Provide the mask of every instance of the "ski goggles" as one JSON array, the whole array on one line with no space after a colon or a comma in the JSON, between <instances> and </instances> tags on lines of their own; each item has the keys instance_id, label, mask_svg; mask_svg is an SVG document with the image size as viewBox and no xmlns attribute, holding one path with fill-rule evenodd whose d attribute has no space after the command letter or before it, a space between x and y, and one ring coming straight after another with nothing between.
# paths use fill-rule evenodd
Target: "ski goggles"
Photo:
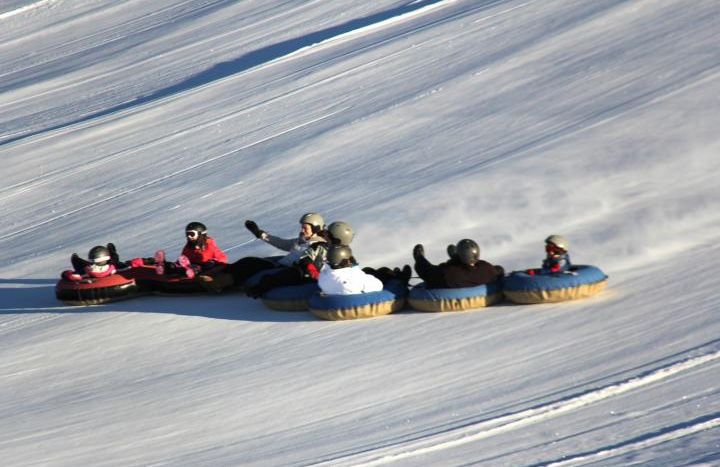
<instances>
[{"instance_id":1,"label":"ski goggles","mask_svg":"<svg viewBox=\"0 0 720 467\"><path fill-rule=\"evenodd\" d=\"M186 232L186 237L192 240L199 238L199 236L204 232L202 232L195 230L189 230L187 231Z\"/></svg>"}]
</instances>

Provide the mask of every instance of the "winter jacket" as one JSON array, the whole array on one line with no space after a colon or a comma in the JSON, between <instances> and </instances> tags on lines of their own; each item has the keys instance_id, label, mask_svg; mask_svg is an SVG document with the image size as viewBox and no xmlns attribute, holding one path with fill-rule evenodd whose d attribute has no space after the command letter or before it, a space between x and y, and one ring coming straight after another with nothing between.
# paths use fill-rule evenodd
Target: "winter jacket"
<instances>
[{"instance_id":1,"label":"winter jacket","mask_svg":"<svg viewBox=\"0 0 720 467\"><path fill-rule=\"evenodd\" d=\"M308 239L304 239L301 235L293 239L286 239L263 233L260 238L267 243L289 253L276 262L282 266L292 266L297 265L305 258L310 258L311 261L316 263L315 258L318 254L323 255L318 265L318 271L324 260L324 252L317 249L307 251L311 246L317 243L325 243L326 241L322 236L314 235Z\"/></svg>"},{"instance_id":2,"label":"winter jacket","mask_svg":"<svg viewBox=\"0 0 720 467\"><path fill-rule=\"evenodd\" d=\"M109 276L117 272L116 267L112 264L99 265L93 264L88 264L85 268L85 272L87 276L94 278L100 278Z\"/></svg>"},{"instance_id":3,"label":"winter jacket","mask_svg":"<svg viewBox=\"0 0 720 467\"><path fill-rule=\"evenodd\" d=\"M204 249L198 246L186 245L181 253L188 258L192 264L201 266L212 262L222 264L227 264L227 256L217 245L213 238L207 236Z\"/></svg>"},{"instance_id":4,"label":"winter jacket","mask_svg":"<svg viewBox=\"0 0 720 467\"><path fill-rule=\"evenodd\" d=\"M420 257L415 264L416 271L426 284L427 288L454 288L471 287L490 283L504 276L504 269L500 266L495 266L486 261L480 260L473 266L467 265L454 258L444 263L437 265L433 265L424 257Z\"/></svg>"},{"instance_id":5,"label":"winter jacket","mask_svg":"<svg viewBox=\"0 0 720 467\"><path fill-rule=\"evenodd\" d=\"M553 256L549 255L543 260L542 267L540 273L543 274L547 274L566 271L570 269L572 265L570 259L569 254L565 253L565 254Z\"/></svg>"},{"instance_id":6,"label":"winter jacket","mask_svg":"<svg viewBox=\"0 0 720 467\"><path fill-rule=\"evenodd\" d=\"M338 269L332 269L329 265L325 264L322 268L319 275L318 284L323 293L328 294L346 295L373 292L379 291L383 289L383 284L378 278L366 273L358 266L347 267Z\"/></svg>"}]
</instances>

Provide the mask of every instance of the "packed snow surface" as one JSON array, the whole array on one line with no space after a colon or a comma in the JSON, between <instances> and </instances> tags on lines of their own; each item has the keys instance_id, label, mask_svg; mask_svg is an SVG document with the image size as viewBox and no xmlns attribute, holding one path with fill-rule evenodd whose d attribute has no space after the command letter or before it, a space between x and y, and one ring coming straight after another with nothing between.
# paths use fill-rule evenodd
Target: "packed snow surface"
<instances>
[{"instance_id":1,"label":"packed snow surface","mask_svg":"<svg viewBox=\"0 0 720 467\"><path fill-rule=\"evenodd\" d=\"M0 453L3 466L266 465L720 465L720 182L720 3L714 0L378 0L374 1L206 0L6 0L0 2L0 338ZM411 264L411 247L422 242L432 262L444 261L446 245L466 237L479 241L483 258L511 270L540 266L545 236L557 233L570 239L573 262L598 266L611 277L606 292L583 301L527 306L504 304L473 312L438 314L406 311L382 318L349 322L323 322L306 313L278 313L239 293L216 296L148 297L88 308L66 306L55 299L53 287L73 251L84 255L93 245L115 242L124 258L147 256L160 247L177 257L187 222L201 220L232 259L277 254L242 227L245 218L282 237L297 234L299 217L308 210L351 223L357 233L352 249L363 266Z\"/></svg>"}]
</instances>

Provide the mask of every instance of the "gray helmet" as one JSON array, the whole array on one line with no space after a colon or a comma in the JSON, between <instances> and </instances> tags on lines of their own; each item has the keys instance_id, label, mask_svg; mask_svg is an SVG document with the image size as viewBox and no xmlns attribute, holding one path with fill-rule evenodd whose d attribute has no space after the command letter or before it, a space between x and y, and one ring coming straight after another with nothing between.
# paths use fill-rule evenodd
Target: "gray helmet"
<instances>
[{"instance_id":1,"label":"gray helmet","mask_svg":"<svg viewBox=\"0 0 720 467\"><path fill-rule=\"evenodd\" d=\"M455 256L458 260L467 265L472 265L476 263L479 259L480 255L480 249L477 243L470 239L461 239L457 244L455 248Z\"/></svg>"},{"instance_id":2,"label":"gray helmet","mask_svg":"<svg viewBox=\"0 0 720 467\"><path fill-rule=\"evenodd\" d=\"M312 226L314 234L320 232L324 227L324 219L320 214L316 213L306 213L300 218L299 223L302 224L308 224Z\"/></svg>"},{"instance_id":3,"label":"gray helmet","mask_svg":"<svg viewBox=\"0 0 720 467\"><path fill-rule=\"evenodd\" d=\"M334 269L342 267L343 260L348 260L348 264L352 257L352 251L349 246L343 245L332 245L329 249L326 256L326 260L329 265Z\"/></svg>"},{"instance_id":4,"label":"gray helmet","mask_svg":"<svg viewBox=\"0 0 720 467\"><path fill-rule=\"evenodd\" d=\"M331 240L333 244L346 245L346 246L350 244L354 237L354 232L351 226L347 223L343 221L337 221L330 224L327 229Z\"/></svg>"},{"instance_id":5,"label":"gray helmet","mask_svg":"<svg viewBox=\"0 0 720 467\"><path fill-rule=\"evenodd\" d=\"M88 257L90 261L95 264L102 265L106 264L110 261L111 257L110 252L105 246L94 246L89 252Z\"/></svg>"},{"instance_id":6,"label":"gray helmet","mask_svg":"<svg viewBox=\"0 0 720 467\"><path fill-rule=\"evenodd\" d=\"M563 236L559 235L550 235L550 236L546 238L545 243L550 244L552 244L566 251L568 250L568 246L569 246L568 242Z\"/></svg>"}]
</instances>

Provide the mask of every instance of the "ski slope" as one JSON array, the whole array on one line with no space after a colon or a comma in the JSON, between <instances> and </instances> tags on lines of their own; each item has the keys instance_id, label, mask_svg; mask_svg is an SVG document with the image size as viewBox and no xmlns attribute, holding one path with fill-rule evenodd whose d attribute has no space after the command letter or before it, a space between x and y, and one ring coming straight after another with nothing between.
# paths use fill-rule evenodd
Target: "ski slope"
<instances>
[{"instance_id":1,"label":"ski slope","mask_svg":"<svg viewBox=\"0 0 720 467\"><path fill-rule=\"evenodd\" d=\"M4 0L0 4L0 219L0 449L3 466L253 465L364 465L423 466L720 465L720 303L716 266L720 260L720 113L720 3L710 0L606 0L599 1L521 0L232 1L228 0ZM278 313L243 295L150 297L87 308L67 307L55 299L53 287L73 251L84 255L94 245L114 241L123 259L149 255L158 248L178 256L187 222L201 220L231 259L277 253L243 228L245 218L280 236L295 236L299 217L308 210L351 223L357 233L352 249L363 266L411 264L411 247L422 242L432 262L444 261L446 244L471 237L480 243L483 258L512 270L539 266L545 237L556 232L569 238L574 263L597 265L611 277L606 292L584 301L528 306L504 304L466 313L435 314L406 311L375 320L323 322L306 313Z\"/></svg>"}]
</instances>

